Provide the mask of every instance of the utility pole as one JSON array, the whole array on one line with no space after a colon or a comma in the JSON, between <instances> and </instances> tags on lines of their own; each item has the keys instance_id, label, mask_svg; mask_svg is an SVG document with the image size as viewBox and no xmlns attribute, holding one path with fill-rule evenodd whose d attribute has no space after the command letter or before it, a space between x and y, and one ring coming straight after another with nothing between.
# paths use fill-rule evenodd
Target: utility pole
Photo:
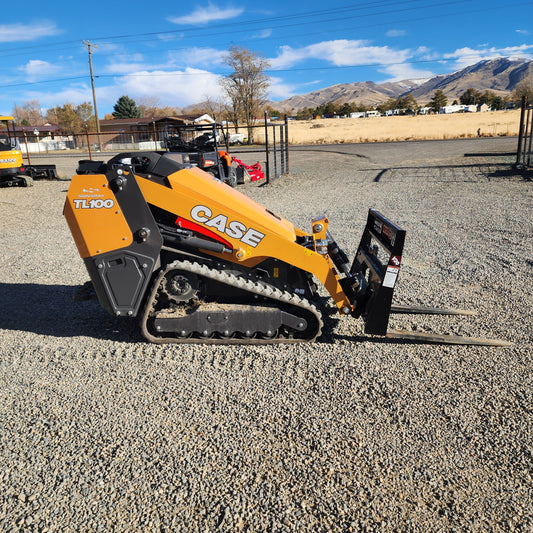
<instances>
[{"instance_id":1,"label":"utility pole","mask_svg":"<svg viewBox=\"0 0 533 533\"><path fill-rule=\"evenodd\" d=\"M92 62L92 52L91 47L95 49L98 47L85 40L84 39L83 44L87 47L89 56L90 73L92 89L94 110L95 112L96 125L98 140L98 147L101 151L100 127L97 107L94 80Z\"/></svg>"}]
</instances>

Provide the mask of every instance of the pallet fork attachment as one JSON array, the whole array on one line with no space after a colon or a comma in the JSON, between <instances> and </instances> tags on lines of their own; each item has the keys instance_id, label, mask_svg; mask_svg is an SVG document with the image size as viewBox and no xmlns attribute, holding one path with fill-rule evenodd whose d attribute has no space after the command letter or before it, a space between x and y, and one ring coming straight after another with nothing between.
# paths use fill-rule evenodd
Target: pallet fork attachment
<instances>
[{"instance_id":1,"label":"pallet fork attachment","mask_svg":"<svg viewBox=\"0 0 533 533\"><path fill-rule=\"evenodd\" d=\"M350 270L350 277L354 282L353 294L354 302L352 315L356 317L362 317L365 325L365 333L384 336L388 338L423 343L474 345L497 346L503 347L513 345L506 341L411 331L388 329L390 313L454 315L476 315L474 311L457 309L402 305L392 305L393 294L400 270L406 231L390 221L376 210L370 209L362 237ZM378 254L382 251L386 252L386 262L381 261Z\"/></svg>"},{"instance_id":2,"label":"pallet fork attachment","mask_svg":"<svg viewBox=\"0 0 533 533\"><path fill-rule=\"evenodd\" d=\"M370 209L360 243L350 269L350 276L356 280L353 316L362 317L365 324L365 333L380 335L386 335L394 289L398 276L400 268L406 232L375 210ZM384 264L379 258L380 248L386 252L387 260Z\"/></svg>"}]
</instances>

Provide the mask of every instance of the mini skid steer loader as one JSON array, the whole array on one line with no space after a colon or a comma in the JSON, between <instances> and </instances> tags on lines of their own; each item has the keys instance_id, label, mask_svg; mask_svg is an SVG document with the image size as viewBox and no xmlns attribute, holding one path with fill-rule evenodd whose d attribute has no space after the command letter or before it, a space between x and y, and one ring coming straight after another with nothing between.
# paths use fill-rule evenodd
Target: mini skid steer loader
<instances>
[{"instance_id":1,"label":"mini skid steer loader","mask_svg":"<svg viewBox=\"0 0 533 533\"><path fill-rule=\"evenodd\" d=\"M328 231L328 218L324 216L312 220L311 232L306 232L200 169L183 162L178 152L145 152L136 154L120 154L90 173L73 176L67 195L64 213L80 255L84 261L91 280L84 294L92 292L105 310L114 315L139 319L142 333L147 340L156 343L249 343L310 342L321 335L323 319L316 281L324 286L334 303L333 309L341 315L363 319L366 333L433 342L499 344L495 341L459 337L413 334L388 331L389 314L393 311L457 314L461 311L392 306L392 299L401 264L405 231L374 210L370 210L357 253L351 265Z\"/></svg>"}]
</instances>

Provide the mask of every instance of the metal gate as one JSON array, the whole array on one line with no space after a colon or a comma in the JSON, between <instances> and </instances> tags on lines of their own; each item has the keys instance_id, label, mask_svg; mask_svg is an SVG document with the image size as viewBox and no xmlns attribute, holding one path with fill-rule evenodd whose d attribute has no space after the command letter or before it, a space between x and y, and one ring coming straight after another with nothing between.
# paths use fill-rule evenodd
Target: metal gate
<instances>
[{"instance_id":1,"label":"metal gate","mask_svg":"<svg viewBox=\"0 0 533 533\"><path fill-rule=\"evenodd\" d=\"M533 132L533 104L529 104L526 99L526 97L523 97L522 102L519 135L517 157L516 163L517 167L529 169L531 168Z\"/></svg>"},{"instance_id":2,"label":"metal gate","mask_svg":"<svg viewBox=\"0 0 533 533\"><path fill-rule=\"evenodd\" d=\"M273 124L267 122L267 114L265 111L265 141L266 163L265 174L267 183L289 173L289 159L288 136L288 120L286 116L283 124Z\"/></svg>"}]
</instances>

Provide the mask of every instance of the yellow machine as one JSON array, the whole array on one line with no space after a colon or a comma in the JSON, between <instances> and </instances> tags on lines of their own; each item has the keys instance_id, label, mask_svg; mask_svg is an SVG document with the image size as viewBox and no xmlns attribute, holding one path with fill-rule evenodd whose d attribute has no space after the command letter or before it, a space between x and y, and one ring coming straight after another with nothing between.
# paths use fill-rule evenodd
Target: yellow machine
<instances>
[{"instance_id":1,"label":"yellow machine","mask_svg":"<svg viewBox=\"0 0 533 533\"><path fill-rule=\"evenodd\" d=\"M31 186L33 182L30 176L25 175L26 170L24 165L21 151L17 144L14 132L14 119L10 116L0 116L0 153L0 185L7 186L19 185L20 186Z\"/></svg>"},{"instance_id":2,"label":"yellow machine","mask_svg":"<svg viewBox=\"0 0 533 533\"><path fill-rule=\"evenodd\" d=\"M28 165L24 164L21 150L15 134L14 123L14 118L10 116L0 116L0 187L6 187L17 186L28 187L33 185L33 180L39 178L54 179L58 178L55 164Z\"/></svg>"},{"instance_id":3,"label":"yellow machine","mask_svg":"<svg viewBox=\"0 0 533 533\"><path fill-rule=\"evenodd\" d=\"M96 163L90 171L73 177L64 206L64 213L80 255L83 259L91 279L84 293L90 298L91 290L104 309L116 316L138 317L143 335L151 342L242 343L311 342L320 335L323 327L324 297L320 295L315 280L325 287L341 316L363 317L366 333L386 335L390 311L459 313L455 311L392 306L393 293L400 269L405 232L376 211L370 210L359 248L351 265L328 231L328 220L325 216L312 220L311 232L306 232L200 169L190 165L182 154L170 152L121 153L106 164ZM421 340L437 342L469 342L473 339L433 336Z\"/></svg>"}]
</instances>

